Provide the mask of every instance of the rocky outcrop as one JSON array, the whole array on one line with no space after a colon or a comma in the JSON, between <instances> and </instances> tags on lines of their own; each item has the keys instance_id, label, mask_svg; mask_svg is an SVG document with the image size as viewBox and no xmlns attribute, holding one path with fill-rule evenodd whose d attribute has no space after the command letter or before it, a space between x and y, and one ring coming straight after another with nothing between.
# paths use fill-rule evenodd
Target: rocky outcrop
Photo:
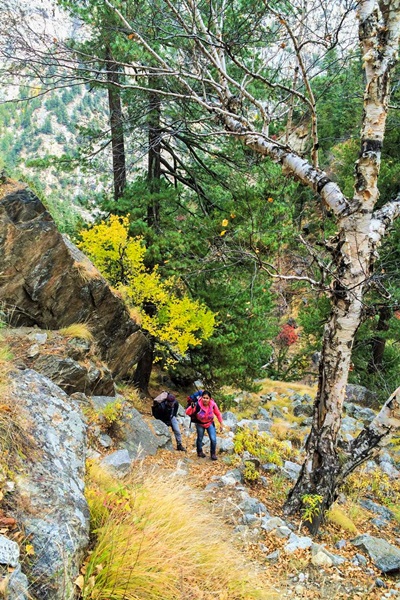
<instances>
[{"instance_id":1,"label":"rocky outcrop","mask_svg":"<svg viewBox=\"0 0 400 600\"><path fill-rule=\"evenodd\" d=\"M18 544L2 535L0 535L0 589L6 590L7 600L28 600L28 580L21 570L19 559L20 552Z\"/></svg>"},{"instance_id":2,"label":"rocky outcrop","mask_svg":"<svg viewBox=\"0 0 400 600\"><path fill-rule=\"evenodd\" d=\"M35 325L47 329L58 329L74 323L88 323L99 348L102 359L108 364L114 376L124 377L137 362L148 344L140 328L130 316L123 302L110 288L106 281L87 258L64 236L59 233L52 218L38 198L24 186L8 182L0 188L0 269L2 280L0 291L0 300L12 316L13 324L30 326Z\"/></svg>"},{"instance_id":3,"label":"rocky outcrop","mask_svg":"<svg viewBox=\"0 0 400 600\"><path fill-rule=\"evenodd\" d=\"M103 466L110 468L120 475L126 474L134 461L141 459L148 455L155 455L158 449L162 448L172 450L171 429L159 420L151 418L146 421L138 411L127 403L124 403L122 412L118 419L118 427L117 440L113 441L116 451L106 457L102 462ZM100 413L108 409L106 408L117 401L114 397L93 396L89 399L96 412ZM123 397L118 397L117 399L123 403ZM102 434L98 431L100 444Z\"/></svg>"},{"instance_id":4,"label":"rocky outcrop","mask_svg":"<svg viewBox=\"0 0 400 600\"><path fill-rule=\"evenodd\" d=\"M89 523L88 507L83 492L86 449L86 427L78 407L62 390L46 378L32 370L26 370L13 373L10 394L26 417L26 428L35 443L26 469L16 477L15 518L35 549L27 576L35 597L45 600L71 600L74 596L74 582L78 574L81 560L88 543Z\"/></svg>"},{"instance_id":5,"label":"rocky outcrop","mask_svg":"<svg viewBox=\"0 0 400 600\"><path fill-rule=\"evenodd\" d=\"M363 534L352 540L352 543L366 552L376 566L384 573L400 572L400 549L387 542L386 540L372 536L368 534Z\"/></svg>"}]
</instances>

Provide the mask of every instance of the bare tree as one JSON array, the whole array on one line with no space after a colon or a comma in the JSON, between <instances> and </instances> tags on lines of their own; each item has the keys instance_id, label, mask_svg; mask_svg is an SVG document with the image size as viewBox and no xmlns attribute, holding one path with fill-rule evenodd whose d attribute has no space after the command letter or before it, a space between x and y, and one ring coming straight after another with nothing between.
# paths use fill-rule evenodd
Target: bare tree
<instances>
[{"instance_id":1,"label":"bare tree","mask_svg":"<svg viewBox=\"0 0 400 600\"><path fill-rule=\"evenodd\" d=\"M378 180L390 93L391 74L397 60L400 25L400 0L361 0L356 4L343 0L336 2L295 0L290 5L266 1L243 4L240 13L235 5L224 0L217 0L203 4L192 0L153 0L154 17L151 25L159 30L157 44L151 41L132 4L104 0L134 48L139 50L137 59L119 63L125 71L124 83L115 83L121 88L126 86L196 105L204 111L194 125L200 135L216 134L233 136L255 152L280 164L284 172L312 190L336 223L336 235L325 242L330 256L329 270L321 258L322 281L305 278L311 285L324 289L331 299L331 314L325 329L312 428L306 444L306 458L299 477L287 500L286 511L290 514L301 509L304 495L317 494L322 497L320 511L311 526L312 532L317 530L324 513L336 498L338 490L347 475L375 452L400 423L400 388L390 397L374 420L349 446L340 460L337 446L342 410L354 339L362 318L363 298L371 279L379 245L400 213L400 196L380 206ZM313 90L313 80L324 68L324 61L335 51L335 60L345 59L347 51L354 48L357 28L365 78L364 107L360 136L360 155L355 164L354 191L352 198L347 198L337 184L318 166L318 105ZM288 146L291 132L284 129L287 124L291 127L295 120L299 124L310 123L310 153L300 153ZM147 82L158 79L163 83L149 89ZM289 275L287 279L300 279Z\"/></svg>"}]
</instances>

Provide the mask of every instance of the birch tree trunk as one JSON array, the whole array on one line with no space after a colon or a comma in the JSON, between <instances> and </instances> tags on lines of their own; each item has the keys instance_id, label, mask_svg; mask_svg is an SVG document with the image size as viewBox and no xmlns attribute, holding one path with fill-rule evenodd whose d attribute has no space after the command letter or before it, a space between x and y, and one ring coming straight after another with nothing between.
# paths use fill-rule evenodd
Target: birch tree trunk
<instances>
[{"instance_id":1,"label":"birch tree trunk","mask_svg":"<svg viewBox=\"0 0 400 600\"><path fill-rule=\"evenodd\" d=\"M334 255L336 259L336 276L332 286L332 312L325 329L319 375L319 382L311 431L306 444L306 459L298 480L289 495L285 508L287 514L301 510L304 495L318 495L322 498L318 512L310 526L311 532L316 532L325 512L337 497L338 487L355 458L349 456L347 462L339 461L337 442L354 338L361 321L363 293L373 266L375 239L371 235L374 207L379 197L378 178L388 105L390 72L396 60L399 35L399 2L380 3L367 0L359 3L359 34L366 74L366 85L364 99L364 116L361 137L361 151L355 170L355 192L345 216L339 217L337 242ZM376 435L365 433L363 459L366 460L376 446ZM392 404L388 414L389 419L398 408Z\"/></svg>"}]
</instances>

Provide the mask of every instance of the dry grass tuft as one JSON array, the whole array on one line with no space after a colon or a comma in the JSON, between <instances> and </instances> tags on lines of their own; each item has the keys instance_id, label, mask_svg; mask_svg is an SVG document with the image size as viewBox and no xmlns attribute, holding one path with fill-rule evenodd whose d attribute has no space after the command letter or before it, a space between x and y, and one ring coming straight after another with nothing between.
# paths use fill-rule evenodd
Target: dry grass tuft
<instances>
[{"instance_id":1,"label":"dry grass tuft","mask_svg":"<svg viewBox=\"0 0 400 600\"><path fill-rule=\"evenodd\" d=\"M142 318L140 312L137 307L133 307L129 309L130 317L134 320L136 324L140 326L142 322Z\"/></svg>"},{"instance_id":2,"label":"dry grass tuft","mask_svg":"<svg viewBox=\"0 0 400 600\"><path fill-rule=\"evenodd\" d=\"M326 515L327 520L333 524L350 533L357 535L358 533L357 527L350 517L342 510L338 506L333 505Z\"/></svg>"},{"instance_id":3,"label":"dry grass tuft","mask_svg":"<svg viewBox=\"0 0 400 600\"><path fill-rule=\"evenodd\" d=\"M93 465L89 469L87 493L96 543L85 565L82 593L82 599L116 600L249 600L257 598L266 600L274 596L263 582L262 575L245 564L244 558L226 542L227 532L210 513L202 500L176 478L149 473L145 477L136 471L123 484Z\"/></svg>"},{"instance_id":4,"label":"dry grass tuft","mask_svg":"<svg viewBox=\"0 0 400 600\"><path fill-rule=\"evenodd\" d=\"M0 407L0 472L2 475L11 476L14 469L19 469L24 458L34 452L34 444L32 439L27 433L27 418L16 401L12 397L9 391L10 382L9 375L12 368L12 354L0 335L0 394L1 398Z\"/></svg>"},{"instance_id":5,"label":"dry grass tuft","mask_svg":"<svg viewBox=\"0 0 400 600\"><path fill-rule=\"evenodd\" d=\"M85 284L93 280L102 279L100 272L96 268L91 262L90 260L85 257L82 261L74 261L73 265L77 270L81 279L82 279Z\"/></svg>"},{"instance_id":6,"label":"dry grass tuft","mask_svg":"<svg viewBox=\"0 0 400 600\"><path fill-rule=\"evenodd\" d=\"M66 337L71 338L77 338L92 342L94 339L89 327L87 324L79 323L75 323L59 330L60 334Z\"/></svg>"}]
</instances>

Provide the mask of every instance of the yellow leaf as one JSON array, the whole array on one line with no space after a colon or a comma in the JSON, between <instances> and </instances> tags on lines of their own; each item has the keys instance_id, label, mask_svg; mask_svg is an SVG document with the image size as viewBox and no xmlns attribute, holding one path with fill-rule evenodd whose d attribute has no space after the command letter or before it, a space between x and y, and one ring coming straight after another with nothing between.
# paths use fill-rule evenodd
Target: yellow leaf
<instances>
[{"instance_id":1,"label":"yellow leaf","mask_svg":"<svg viewBox=\"0 0 400 600\"><path fill-rule=\"evenodd\" d=\"M27 544L25 547L25 551L27 555L31 556L35 555L35 553L34 548L32 544Z\"/></svg>"},{"instance_id":2,"label":"yellow leaf","mask_svg":"<svg viewBox=\"0 0 400 600\"><path fill-rule=\"evenodd\" d=\"M82 590L84 585L84 579L83 575L79 575L76 579L74 583L80 590Z\"/></svg>"},{"instance_id":3,"label":"yellow leaf","mask_svg":"<svg viewBox=\"0 0 400 600\"><path fill-rule=\"evenodd\" d=\"M222 224L222 226L226 227L228 225L228 221L227 219L223 219Z\"/></svg>"},{"instance_id":4,"label":"yellow leaf","mask_svg":"<svg viewBox=\"0 0 400 600\"><path fill-rule=\"evenodd\" d=\"M226 234L226 230L222 230L224 231L221 231L220 236L224 236Z\"/></svg>"},{"instance_id":5,"label":"yellow leaf","mask_svg":"<svg viewBox=\"0 0 400 600\"><path fill-rule=\"evenodd\" d=\"M267 201L270 203L274 202L273 201L273 198L269 197Z\"/></svg>"}]
</instances>

